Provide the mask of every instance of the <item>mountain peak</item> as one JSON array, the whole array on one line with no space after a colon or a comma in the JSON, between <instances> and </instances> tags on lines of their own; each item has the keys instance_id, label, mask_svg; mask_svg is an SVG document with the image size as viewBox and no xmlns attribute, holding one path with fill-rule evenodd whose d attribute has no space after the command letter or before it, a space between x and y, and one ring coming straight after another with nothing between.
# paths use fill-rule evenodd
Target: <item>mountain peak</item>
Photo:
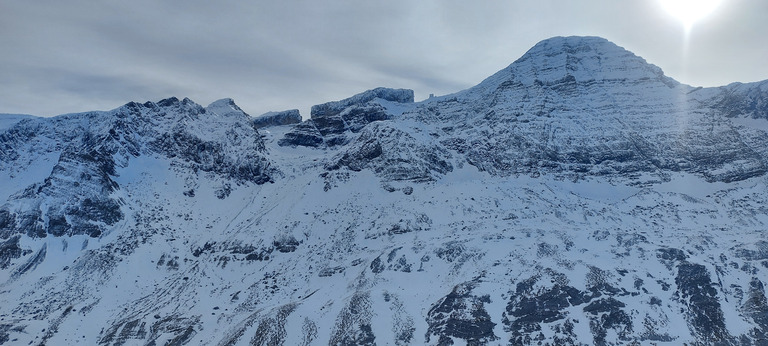
<instances>
[{"instance_id":1,"label":"mountain peak","mask_svg":"<svg viewBox=\"0 0 768 346\"><path fill-rule=\"evenodd\" d=\"M229 98L225 98L214 101L205 108L207 113L210 113L221 116L237 116L248 115L240 107L236 105L233 99Z\"/></svg>"},{"instance_id":2,"label":"mountain peak","mask_svg":"<svg viewBox=\"0 0 768 346\"><path fill-rule=\"evenodd\" d=\"M526 54L535 54L541 52L558 52L569 49L597 50L610 51L612 50L617 51L626 52L625 49L604 38L595 36L555 36L541 41L534 45Z\"/></svg>"},{"instance_id":3,"label":"mountain peak","mask_svg":"<svg viewBox=\"0 0 768 346\"><path fill-rule=\"evenodd\" d=\"M568 37L553 37L542 41L536 44L521 57L504 69L485 80L481 85L494 86L512 80L528 85L536 83L550 83L568 79L578 82L614 80L652 80L661 81L670 86L679 84L666 76L660 68L647 62L642 58L610 41L600 37L586 36L570 36Z\"/></svg>"}]
</instances>

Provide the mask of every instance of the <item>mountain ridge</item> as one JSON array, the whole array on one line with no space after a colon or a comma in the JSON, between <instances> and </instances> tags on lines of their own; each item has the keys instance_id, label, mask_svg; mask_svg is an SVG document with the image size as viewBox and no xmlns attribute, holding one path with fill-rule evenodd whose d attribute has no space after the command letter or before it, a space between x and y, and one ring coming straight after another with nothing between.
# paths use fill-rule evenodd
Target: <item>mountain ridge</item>
<instances>
[{"instance_id":1,"label":"mountain ridge","mask_svg":"<svg viewBox=\"0 0 768 346\"><path fill-rule=\"evenodd\" d=\"M220 345L529 344L701 344L750 345L768 342L765 278L768 274L767 204L768 170L767 82L696 89L673 81L643 59L601 38L565 37L542 41L518 60L471 89L414 103L412 90L380 88L315 107L311 118L292 125L273 118L260 125L228 98L204 107L186 98L127 104L114 110L19 120L0 134L0 344L216 344Z\"/></svg>"},{"instance_id":2,"label":"mountain ridge","mask_svg":"<svg viewBox=\"0 0 768 346\"><path fill-rule=\"evenodd\" d=\"M574 36L566 37L556 36L538 43L510 65L489 77L471 89L497 88L499 84L506 82L518 82L528 85L535 83L551 83L560 82L571 79L576 82L584 82L596 80L617 79L660 79L670 85L675 86L679 83L664 75L663 71L658 67L648 63L642 58L603 38Z\"/></svg>"}]
</instances>

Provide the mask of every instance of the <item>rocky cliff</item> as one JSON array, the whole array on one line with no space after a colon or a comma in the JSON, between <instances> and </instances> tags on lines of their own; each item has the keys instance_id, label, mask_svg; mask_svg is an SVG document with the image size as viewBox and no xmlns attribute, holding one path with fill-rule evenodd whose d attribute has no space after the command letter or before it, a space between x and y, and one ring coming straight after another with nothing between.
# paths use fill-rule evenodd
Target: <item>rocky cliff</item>
<instances>
[{"instance_id":1,"label":"rocky cliff","mask_svg":"<svg viewBox=\"0 0 768 346\"><path fill-rule=\"evenodd\" d=\"M0 135L0 344L332 345L587 345L760 345L768 343L768 305L764 291L768 274L768 197L766 117L767 82L700 89L680 84L641 58L601 37L559 37L542 41L516 61L473 88L415 103L411 90L381 88L313 107L310 119L295 124L294 112L253 119L227 98L203 107L187 99L128 104L112 111L63 115L54 118L6 117Z\"/></svg>"}]
</instances>

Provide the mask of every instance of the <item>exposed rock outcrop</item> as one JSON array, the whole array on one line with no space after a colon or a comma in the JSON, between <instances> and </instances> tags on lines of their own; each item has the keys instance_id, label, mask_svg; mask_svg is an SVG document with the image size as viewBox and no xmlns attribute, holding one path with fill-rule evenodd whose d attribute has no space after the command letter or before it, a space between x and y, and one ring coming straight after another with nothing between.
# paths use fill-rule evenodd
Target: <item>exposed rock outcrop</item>
<instances>
[{"instance_id":1,"label":"exposed rock outcrop","mask_svg":"<svg viewBox=\"0 0 768 346\"><path fill-rule=\"evenodd\" d=\"M300 114L298 109L289 110L280 112L272 112L266 113L260 116L253 119L253 125L258 129L274 126L279 126L297 124L301 122L302 118Z\"/></svg>"},{"instance_id":2,"label":"exposed rock outcrop","mask_svg":"<svg viewBox=\"0 0 768 346\"><path fill-rule=\"evenodd\" d=\"M312 106L310 119L297 126L280 141L280 145L296 145L316 147L322 145L331 147L348 143L349 139L347 132L358 132L367 124L375 121L391 119L392 115L381 105L380 100L398 103L412 103L415 98L412 90L402 89L376 88L343 100Z\"/></svg>"},{"instance_id":3,"label":"exposed rock outcrop","mask_svg":"<svg viewBox=\"0 0 768 346\"><path fill-rule=\"evenodd\" d=\"M768 303L764 288L768 270L768 175L768 139L765 115L766 83L734 84L719 88L694 88L676 82L639 57L601 38L559 37L541 42L517 61L472 89L415 103L411 90L381 88L313 107L311 119L260 133L257 126L298 121L298 111L270 115L257 122L228 98L203 107L187 99L128 104L112 111L72 114L51 118L20 117L0 126L0 344L337 345L585 345L761 345L768 342Z\"/></svg>"}]
</instances>

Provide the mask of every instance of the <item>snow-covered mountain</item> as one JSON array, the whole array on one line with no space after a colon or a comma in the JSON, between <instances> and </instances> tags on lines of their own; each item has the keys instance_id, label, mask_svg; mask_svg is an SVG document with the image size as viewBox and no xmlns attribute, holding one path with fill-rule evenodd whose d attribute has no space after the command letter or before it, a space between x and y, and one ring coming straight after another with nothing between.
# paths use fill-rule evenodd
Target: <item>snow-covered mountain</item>
<instances>
[{"instance_id":1,"label":"snow-covered mountain","mask_svg":"<svg viewBox=\"0 0 768 346\"><path fill-rule=\"evenodd\" d=\"M128 104L112 111L62 115L54 118L15 117L0 124L0 344L293 345L480 345L685 344L762 345L768 343L768 239L764 231L768 222L768 81L702 89L680 84L641 58L599 37L559 37L542 41L515 62L471 89L415 103L411 90L379 88L312 108L311 118L295 125L298 112L289 111L251 118L228 98L203 107L187 99Z\"/></svg>"}]
</instances>

